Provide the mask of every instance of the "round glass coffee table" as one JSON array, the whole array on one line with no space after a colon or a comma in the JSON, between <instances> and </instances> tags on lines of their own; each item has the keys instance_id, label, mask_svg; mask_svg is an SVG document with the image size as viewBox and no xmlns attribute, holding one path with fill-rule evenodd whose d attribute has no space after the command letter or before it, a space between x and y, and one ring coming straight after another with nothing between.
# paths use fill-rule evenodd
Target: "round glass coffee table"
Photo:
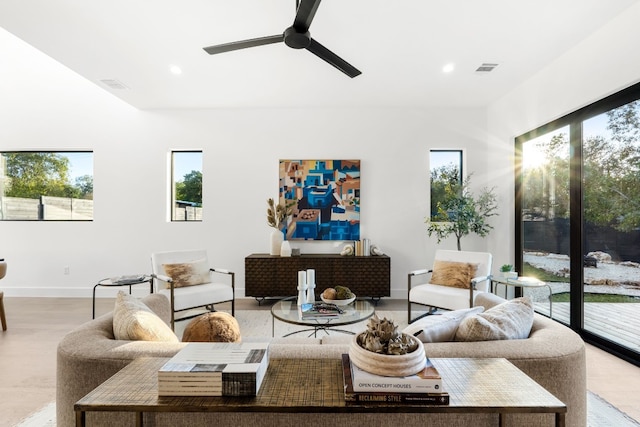
<instances>
[{"instance_id":1,"label":"round glass coffee table","mask_svg":"<svg viewBox=\"0 0 640 427\"><path fill-rule=\"evenodd\" d=\"M344 312L335 317L327 318L303 319L297 304L297 297L287 297L275 303L271 308L272 320L272 338L275 334L275 319L287 323L302 326L306 326L307 328L286 334L284 337L303 332L310 332L309 336L316 336L319 331L323 331L328 334L331 331L350 334L354 334L354 332L338 328L342 326L358 323L364 321L372 316L375 312L373 304L365 300L357 300L350 304L340 307Z\"/></svg>"}]
</instances>

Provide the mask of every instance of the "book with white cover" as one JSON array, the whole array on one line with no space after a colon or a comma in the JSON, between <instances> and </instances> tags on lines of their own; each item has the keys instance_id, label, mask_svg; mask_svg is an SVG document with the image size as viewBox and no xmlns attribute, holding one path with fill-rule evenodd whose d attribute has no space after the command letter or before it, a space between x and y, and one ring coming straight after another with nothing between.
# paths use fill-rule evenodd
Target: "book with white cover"
<instances>
[{"instance_id":1,"label":"book with white cover","mask_svg":"<svg viewBox=\"0 0 640 427\"><path fill-rule=\"evenodd\" d=\"M353 388L354 392L387 392L410 393L440 393L444 392L440 375L430 360L425 357L425 368L417 374L404 377L399 377L383 376L370 373L359 368L353 362L351 363L353 382Z\"/></svg>"},{"instance_id":2,"label":"book with white cover","mask_svg":"<svg viewBox=\"0 0 640 427\"><path fill-rule=\"evenodd\" d=\"M260 387L268 366L268 352L269 340L241 343L190 343L167 362L158 372L158 391L160 396L184 395L203 396L252 396L256 395Z\"/></svg>"}]
</instances>

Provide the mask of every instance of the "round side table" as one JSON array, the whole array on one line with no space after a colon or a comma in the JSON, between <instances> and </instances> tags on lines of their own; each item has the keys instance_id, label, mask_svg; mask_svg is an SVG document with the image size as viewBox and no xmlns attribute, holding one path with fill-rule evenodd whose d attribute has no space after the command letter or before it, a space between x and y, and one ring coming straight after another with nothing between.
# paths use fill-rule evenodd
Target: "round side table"
<instances>
[{"instance_id":1,"label":"round side table","mask_svg":"<svg viewBox=\"0 0 640 427\"><path fill-rule=\"evenodd\" d=\"M145 283L149 283L150 289L150 293L153 293L153 277L150 275L134 275L130 276L123 276L103 279L98 282L93 288L92 307L92 319L95 319L95 303L96 287L104 287L129 286L129 294L131 294L133 285L141 284Z\"/></svg>"}]
</instances>

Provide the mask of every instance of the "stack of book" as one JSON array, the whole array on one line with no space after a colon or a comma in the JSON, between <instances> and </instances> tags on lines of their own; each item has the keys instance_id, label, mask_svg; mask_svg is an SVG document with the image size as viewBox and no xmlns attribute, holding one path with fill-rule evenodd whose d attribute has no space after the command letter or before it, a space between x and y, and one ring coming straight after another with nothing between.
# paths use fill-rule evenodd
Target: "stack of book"
<instances>
[{"instance_id":1,"label":"stack of book","mask_svg":"<svg viewBox=\"0 0 640 427\"><path fill-rule=\"evenodd\" d=\"M190 343L166 363L158 372L158 396L255 396L260 388L268 366L268 341L243 343Z\"/></svg>"},{"instance_id":2,"label":"stack of book","mask_svg":"<svg viewBox=\"0 0 640 427\"><path fill-rule=\"evenodd\" d=\"M351 362L348 354L342 354L342 362L344 379L345 401L359 403L390 403L424 405L449 405L449 395L443 389L441 376L428 358L425 359L425 368L415 375L404 377L392 377L376 375L365 371L359 368Z\"/></svg>"},{"instance_id":3,"label":"stack of book","mask_svg":"<svg viewBox=\"0 0 640 427\"><path fill-rule=\"evenodd\" d=\"M336 318L343 314L344 310L334 304L328 303L305 303L300 306L300 313L302 319L317 319Z\"/></svg>"}]
</instances>

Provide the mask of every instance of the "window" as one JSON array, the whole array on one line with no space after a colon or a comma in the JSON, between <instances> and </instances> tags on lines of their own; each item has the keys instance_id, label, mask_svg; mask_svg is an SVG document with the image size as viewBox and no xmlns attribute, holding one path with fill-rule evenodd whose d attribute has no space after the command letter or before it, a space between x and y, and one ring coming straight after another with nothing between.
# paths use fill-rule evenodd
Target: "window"
<instances>
[{"instance_id":1,"label":"window","mask_svg":"<svg viewBox=\"0 0 640 427\"><path fill-rule=\"evenodd\" d=\"M202 151L173 151L171 158L172 179L171 190L171 203L172 221L202 221Z\"/></svg>"},{"instance_id":2,"label":"window","mask_svg":"<svg viewBox=\"0 0 640 427\"><path fill-rule=\"evenodd\" d=\"M51 221L56 220L89 221L93 220L93 153L88 151L78 152L50 152L21 151L17 152L0 152L0 220L41 220Z\"/></svg>"},{"instance_id":3,"label":"window","mask_svg":"<svg viewBox=\"0 0 640 427\"><path fill-rule=\"evenodd\" d=\"M553 318L580 332L584 339L637 364L640 360L637 317L638 297L632 283L637 283L637 266L640 261L640 102L640 83L628 88L518 137L514 143L518 157L516 179L516 257L518 270L545 281L553 290ZM550 315L545 297L532 295L537 312Z\"/></svg>"},{"instance_id":4,"label":"window","mask_svg":"<svg viewBox=\"0 0 640 427\"><path fill-rule=\"evenodd\" d=\"M452 187L459 188L463 182L463 170L462 166L463 154L462 150L430 150L430 192L431 196L430 211L431 218L435 220L439 217L439 206L446 198L447 189Z\"/></svg>"}]
</instances>

